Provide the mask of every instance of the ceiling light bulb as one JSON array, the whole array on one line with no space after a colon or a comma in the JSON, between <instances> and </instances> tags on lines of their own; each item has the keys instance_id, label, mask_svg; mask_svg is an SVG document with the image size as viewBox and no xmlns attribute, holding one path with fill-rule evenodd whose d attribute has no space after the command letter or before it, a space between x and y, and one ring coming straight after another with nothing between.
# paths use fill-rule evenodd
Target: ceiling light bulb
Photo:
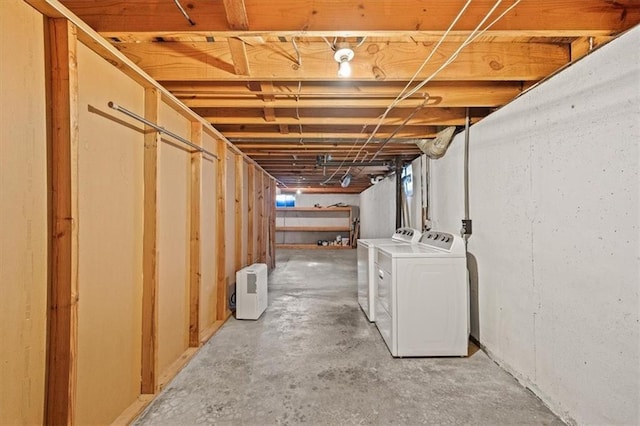
<instances>
[{"instance_id":1,"label":"ceiling light bulb","mask_svg":"<svg viewBox=\"0 0 640 426\"><path fill-rule=\"evenodd\" d=\"M345 61L340 62L338 70L338 77L343 78L345 78L350 77L351 73L351 67L349 62L345 60Z\"/></svg>"},{"instance_id":2,"label":"ceiling light bulb","mask_svg":"<svg viewBox=\"0 0 640 426\"><path fill-rule=\"evenodd\" d=\"M354 52L351 48L347 47L343 47L335 51L334 57L335 61L339 64L338 72L338 76L342 78L351 76L351 67L349 62L354 58Z\"/></svg>"},{"instance_id":3,"label":"ceiling light bulb","mask_svg":"<svg viewBox=\"0 0 640 426\"><path fill-rule=\"evenodd\" d=\"M301 189L297 189L296 194L299 195L302 193Z\"/></svg>"}]
</instances>

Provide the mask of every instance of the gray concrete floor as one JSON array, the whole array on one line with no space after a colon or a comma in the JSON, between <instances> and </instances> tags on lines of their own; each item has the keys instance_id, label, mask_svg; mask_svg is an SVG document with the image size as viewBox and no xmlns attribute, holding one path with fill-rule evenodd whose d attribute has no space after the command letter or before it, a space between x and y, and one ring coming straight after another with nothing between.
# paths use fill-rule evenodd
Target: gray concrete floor
<instances>
[{"instance_id":1,"label":"gray concrete floor","mask_svg":"<svg viewBox=\"0 0 640 426\"><path fill-rule=\"evenodd\" d=\"M239 424L250 425L285 424L386 424L563 425L561 421L538 399L479 350L467 358L428 358L392 359L375 326L367 321L356 300L356 250L278 250L277 267L269 277L269 307L258 321L239 321L231 318L154 401L135 423L141 425Z\"/></svg>"}]
</instances>

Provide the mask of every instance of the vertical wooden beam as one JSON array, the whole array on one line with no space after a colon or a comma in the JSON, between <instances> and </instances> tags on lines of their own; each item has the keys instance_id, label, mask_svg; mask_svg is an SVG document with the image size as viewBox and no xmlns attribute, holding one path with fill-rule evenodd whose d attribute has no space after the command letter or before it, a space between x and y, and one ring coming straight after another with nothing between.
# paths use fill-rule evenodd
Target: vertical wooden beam
<instances>
[{"instance_id":1,"label":"vertical wooden beam","mask_svg":"<svg viewBox=\"0 0 640 426\"><path fill-rule=\"evenodd\" d=\"M77 28L65 19L48 19L48 45L50 96L51 187L52 191L51 206L52 221L49 305L49 316L45 419L46 424L67 425L74 423L76 401L78 294L78 143L78 92L77 49Z\"/></svg>"},{"instance_id":2,"label":"vertical wooden beam","mask_svg":"<svg viewBox=\"0 0 640 426\"><path fill-rule=\"evenodd\" d=\"M227 149L226 144L222 141L217 141L218 168L217 169L217 192L216 233L217 237L216 246L217 254L216 258L217 284L217 302L216 304L217 320L225 320L227 316L228 305L227 294L226 269L225 261L226 261L225 227L226 203L226 179L227 159L226 161Z\"/></svg>"},{"instance_id":3,"label":"vertical wooden beam","mask_svg":"<svg viewBox=\"0 0 640 426\"><path fill-rule=\"evenodd\" d=\"M199 322L200 302L201 268L201 241L200 237L201 229L202 167L202 152L192 152L191 157L190 204L190 285L189 344L190 347L200 347L200 326ZM202 147L203 127L201 122L191 122L191 142Z\"/></svg>"},{"instance_id":4,"label":"vertical wooden beam","mask_svg":"<svg viewBox=\"0 0 640 426\"><path fill-rule=\"evenodd\" d=\"M244 157L240 154L236 154L235 157L235 271L239 270L244 266L242 257L243 245L244 210Z\"/></svg>"},{"instance_id":5,"label":"vertical wooden beam","mask_svg":"<svg viewBox=\"0 0 640 426\"><path fill-rule=\"evenodd\" d=\"M275 241L276 217L276 209L275 205L276 195L276 183L274 179L270 179L271 189L271 200L269 208L270 228L270 239L269 244L271 256L270 269L274 269L276 265Z\"/></svg>"},{"instance_id":6,"label":"vertical wooden beam","mask_svg":"<svg viewBox=\"0 0 640 426\"><path fill-rule=\"evenodd\" d=\"M269 177L266 173L262 172L262 191L263 195L262 204L261 217L262 239L262 243L260 247L260 257L262 263L267 263L267 243L269 231L268 226L268 206L269 194L268 185Z\"/></svg>"},{"instance_id":7,"label":"vertical wooden beam","mask_svg":"<svg viewBox=\"0 0 640 426\"><path fill-rule=\"evenodd\" d=\"M247 189L248 195L248 202L247 209L248 221L247 244L247 264L252 264L254 260L253 258L254 244L254 217L255 213L254 209L255 191L255 165L251 162L248 166L248 185Z\"/></svg>"},{"instance_id":8,"label":"vertical wooden beam","mask_svg":"<svg viewBox=\"0 0 640 426\"><path fill-rule=\"evenodd\" d=\"M159 152L160 134L151 127L145 126L144 157L144 207L143 230L143 278L142 335L141 394L155 394L158 389L158 279L159 272L158 266L158 186ZM145 106L144 115L149 121L158 122L160 106L160 92L155 88L146 88L145 93Z\"/></svg>"},{"instance_id":9,"label":"vertical wooden beam","mask_svg":"<svg viewBox=\"0 0 640 426\"><path fill-rule=\"evenodd\" d=\"M263 180L264 174L261 170L256 175L257 199L257 231L256 229L257 236L256 240L257 246L257 262L261 263L264 262L264 258L262 256L262 249L264 234L264 223L263 219L264 203L264 184Z\"/></svg>"}]
</instances>

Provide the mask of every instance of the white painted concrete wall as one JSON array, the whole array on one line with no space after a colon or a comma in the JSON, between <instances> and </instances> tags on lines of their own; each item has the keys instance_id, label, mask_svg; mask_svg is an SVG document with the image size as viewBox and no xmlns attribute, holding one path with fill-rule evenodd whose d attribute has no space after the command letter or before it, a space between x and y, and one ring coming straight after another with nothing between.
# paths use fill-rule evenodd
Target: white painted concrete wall
<instances>
[{"instance_id":1,"label":"white painted concrete wall","mask_svg":"<svg viewBox=\"0 0 640 426\"><path fill-rule=\"evenodd\" d=\"M478 316L477 335L493 357L525 383L566 420L580 424L640 424L640 242L638 229L640 112L640 26L627 33L472 127L470 161L470 205L474 231L468 249L477 262ZM431 164L435 228L458 233L463 212L462 159L463 135L458 135L446 157Z\"/></svg>"},{"instance_id":2,"label":"white painted concrete wall","mask_svg":"<svg viewBox=\"0 0 640 426\"><path fill-rule=\"evenodd\" d=\"M381 238L390 237L393 233L395 229L395 175L394 175L376 184L364 191L360 195L360 219L361 225L360 234L360 238Z\"/></svg>"}]
</instances>

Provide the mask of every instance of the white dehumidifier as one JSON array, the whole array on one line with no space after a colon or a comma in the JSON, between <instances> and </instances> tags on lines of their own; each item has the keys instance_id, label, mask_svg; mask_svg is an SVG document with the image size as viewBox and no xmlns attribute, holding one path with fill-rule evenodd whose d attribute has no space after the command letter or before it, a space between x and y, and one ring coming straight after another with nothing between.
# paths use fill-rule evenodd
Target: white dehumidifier
<instances>
[{"instance_id":1,"label":"white dehumidifier","mask_svg":"<svg viewBox=\"0 0 640 426\"><path fill-rule=\"evenodd\" d=\"M265 310L268 304L267 291L267 266L263 263L255 263L236 272L236 319L247 319L254 320L258 319Z\"/></svg>"}]
</instances>

